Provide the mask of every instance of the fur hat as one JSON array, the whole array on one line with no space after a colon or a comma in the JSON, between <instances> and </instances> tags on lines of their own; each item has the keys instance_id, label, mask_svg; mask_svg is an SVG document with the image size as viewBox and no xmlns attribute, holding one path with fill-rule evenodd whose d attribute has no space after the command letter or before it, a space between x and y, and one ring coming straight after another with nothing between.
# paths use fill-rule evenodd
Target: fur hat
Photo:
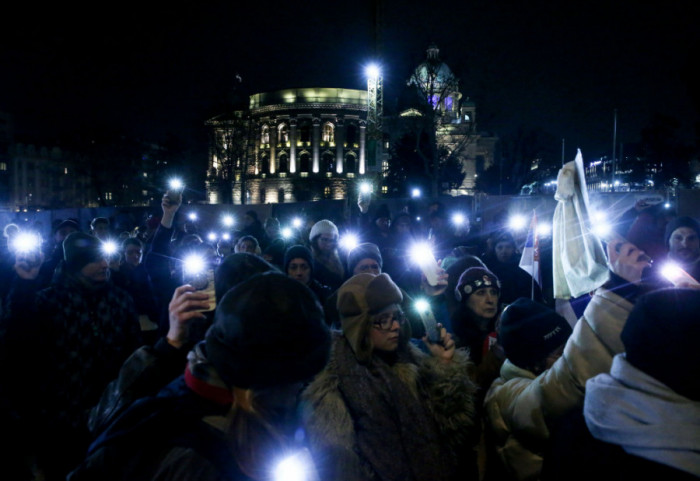
<instances>
[{"instance_id":1,"label":"fur hat","mask_svg":"<svg viewBox=\"0 0 700 481\"><path fill-rule=\"evenodd\" d=\"M383 273L377 276L365 273L361 273L350 278L338 289L337 304L336 304L341 320L342 331L349 342L359 362L365 362L369 359L370 351L369 342L370 316L380 311L391 304L400 304L403 300L403 296L400 290L387 274Z\"/></svg>"},{"instance_id":2,"label":"fur hat","mask_svg":"<svg viewBox=\"0 0 700 481\"><path fill-rule=\"evenodd\" d=\"M324 367L329 357L331 340L321 307L312 291L300 283L280 273L270 272L257 275L231 289L221 300L216 309L214 322L205 337L207 358L215 368L222 380L230 387L253 388L305 381L311 378Z\"/></svg>"},{"instance_id":3,"label":"fur hat","mask_svg":"<svg viewBox=\"0 0 700 481\"><path fill-rule=\"evenodd\" d=\"M455 289L455 296L458 301L466 300L472 293L481 288L490 287L494 287L500 291L501 286L498 277L489 270L484 267L470 267L462 273Z\"/></svg>"},{"instance_id":4,"label":"fur hat","mask_svg":"<svg viewBox=\"0 0 700 481\"><path fill-rule=\"evenodd\" d=\"M664 239L665 246L668 248L671 235L677 229L682 227L686 227L690 228L694 230L699 237L700 235L700 224L694 219L690 217L686 216L680 216L682 217L677 217L669 221L666 227Z\"/></svg>"},{"instance_id":5,"label":"fur hat","mask_svg":"<svg viewBox=\"0 0 700 481\"><path fill-rule=\"evenodd\" d=\"M73 232L68 235L63 242L64 261L68 270L75 272L80 270L87 264L98 261L106 257L102 250L102 241L96 237L82 232Z\"/></svg>"},{"instance_id":6,"label":"fur hat","mask_svg":"<svg viewBox=\"0 0 700 481\"><path fill-rule=\"evenodd\" d=\"M323 234L332 235L337 237L339 234L337 226L329 220L325 219L317 222L312 226L309 236L309 240L311 241L317 236Z\"/></svg>"},{"instance_id":7,"label":"fur hat","mask_svg":"<svg viewBox=\"0 0 700 481\"><path fill-rule=\"evenodd\" d=\"M379 265L381 270L383 262L381 253L377 245L372 243L362 243L351 249L348 254L347 261L348 271L352 273L355 267L361 260L369 258L374 259Z\"/></svg>"},{"instance_id":8,"label":"fur hat","mask_svg":"<svg viewBox=\"0 0 700 481\"><path fill-rule=\"evenodd\" d=\"M311 251L306 247L302 245L295 245L289 247L286 251L284 257L284 272L287 273L288 266L291 261L296 258L300 258L306 260L313 274L313 259Z\"/></svg>"},{"instance_id":9,"label":"fur hat","mask_svg":"<svg viewBox=\"0 0 700 481\"><path fill-rule=\"evenodd\" d=\"M700 291L693 289L665 288L643 295L637 301L627 320L620 336L625 348L627 360L634 366L664 384L677 393L695 401L700 401L700 350L697 345L700 333Z\"/></svg>"},{"instance_id":10,"label":"fur hat","mask_svg":"<svg viewBox=\"0 0 700 481\"><path fill-rule=\"evenodd\" d=\"M499 337L507 358L518 367L525 369L537 362L543 360L553 351L565 342L572 333L572 328L565 319L554 311L543 305L526 298L519 298L504 309L501 318Z\"/></svg>"}]
</instances>

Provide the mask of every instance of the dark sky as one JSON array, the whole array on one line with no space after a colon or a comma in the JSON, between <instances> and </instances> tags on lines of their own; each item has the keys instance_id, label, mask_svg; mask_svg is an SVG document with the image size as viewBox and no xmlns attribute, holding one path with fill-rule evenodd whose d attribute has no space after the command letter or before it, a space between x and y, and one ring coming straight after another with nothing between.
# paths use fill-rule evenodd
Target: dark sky
<instances>
[{"instance_id":1,"label":"dark sky","mask_svg":"<svg viewBox=\"0 0 700 481\"><path fill-rule=\"evenodd\" d=\"M172 2L160 10L132 1L80 8L63 6L14 6L0 31L0 109L14 114L18 137L54 141L78 133L90 136L92 129L107 129L157 141L173 135L188 143L201 139L202 122L222 109L230 95L236 73L242 76L241 92L248 93L303 86L364 88L363 69L375 49L374 4L369 1L240 2L212 0L203 2ZM634 1L533 1L523 2L448 0L414 1L387 0L383 2L378 41L384 65L386 104L390 104L413 67L423 59L429 42L436 42L444 59L461 80L462 92L477 102L479 127L504 136L524 127L542 127L560 141L565 137L568 157L580 146L586 158L611 152L614 110L618 108L618 141L633 142L655 112L678 118L683 133L691 140L698 114L698 28L700 2L688 0L645 3Z\"/></svg>"}]
</instances>

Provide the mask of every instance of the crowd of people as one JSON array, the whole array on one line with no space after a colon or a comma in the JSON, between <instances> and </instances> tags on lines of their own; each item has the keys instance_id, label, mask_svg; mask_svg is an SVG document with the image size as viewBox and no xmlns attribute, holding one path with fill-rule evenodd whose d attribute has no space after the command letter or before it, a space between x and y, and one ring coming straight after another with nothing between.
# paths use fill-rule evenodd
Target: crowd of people
<instances>
[{"instance_id":1,"label":"crowd of people","mask_svg":"<svg viewBox=\"0 0 700 481\"><path fill-rule=\"evenodd\" d=\"M700 285L662 268L670 260L688 276L700 280L700 223L638 204L620 218L616 235L607 241L608 281L584 298L581 318L572 323L555 310L550 288L519 268L521 241L506 228L475 234L467 222L454 223L439 201L429 205L426 226L416 225L415 216L361 199L351 220L313 218L289 235L283 235L279 218L259 219L254 210L246 212L242 227L213 243L202 237L197 225L181 217L181 194L165 193L159 215L130 232L114 233L107 218L96 217L85 229L74 219L58 220L44 244L27 244L23 229L11 223L4 230L5 248L0 259L0 354L7 371L0 384L0 412L5 440L3 467L8 480L151 480L502 480L625 479L644 474L670 479L696 479L700 474L700 357L693 343L700 333ZM418 242L428 243L435 259L415 261L411 249ZM357 243L340 245L344 231L358 235ZM546 277L548 253L544 244L541 256Z\"/></svg>"}]
</instances>

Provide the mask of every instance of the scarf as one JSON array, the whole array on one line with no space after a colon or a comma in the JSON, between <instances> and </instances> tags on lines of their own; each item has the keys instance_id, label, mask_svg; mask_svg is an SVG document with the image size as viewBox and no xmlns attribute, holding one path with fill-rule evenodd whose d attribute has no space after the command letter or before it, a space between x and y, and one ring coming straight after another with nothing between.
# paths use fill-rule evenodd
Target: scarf
<instances>
[{"instance_id":1,"label":"scarf","mask_svg":"<svg viewBox=\"0 0 700 481\"><path fill-rule=\"evenodd\" d=\"M585 420L591 433L596 439L621 446L627 453L700 476L700 403L681 396L650 376L639 370L629 363L622 353L614 357L610 374L601 374L587 381L584 408Z\"/></svg>"},{"instance_id":2,"label":"scarf","mask_svg":"<svg viewBox=\"0 0 700 481\"><path fill-rule=\"evenodd\" d=\"M339 387L355 425L357 444L360 455L369 463L379 479L386 481L418 481L427 480L436 481L450 479L453 473L444 462L437 428L429 411L417 390L406 384L399 376L399 369L406 369L416 376L417 365L405 348L400 348L393 363L389 359L373 354L371 361L366 365L358 363L350 344L343 338L336 343L336 358L338 365Z\"/></svg>"}]
</instances>

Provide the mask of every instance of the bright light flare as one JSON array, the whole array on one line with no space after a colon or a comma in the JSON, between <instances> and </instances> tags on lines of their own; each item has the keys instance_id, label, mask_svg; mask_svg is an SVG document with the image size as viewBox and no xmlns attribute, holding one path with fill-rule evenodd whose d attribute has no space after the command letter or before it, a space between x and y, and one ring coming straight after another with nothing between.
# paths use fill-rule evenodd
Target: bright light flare
<instances>
[{"instance_id":1,"label":"bright light flare","mask_svg":"<svg viewBox=\"0 0 700 481\"><path fill-rule=\"evenodd\" d=\"M171 178L169 182L169 187L171 190L180 191L184 188L184 184L181 179L177 178Z\"/></svg>"},{"instance_id":2,"label":"bright light flare","mask_svg":"<svg viewBox=\"0 0 700 481\"><path fill-rule=\"evenodd\" d=\"M203 257L195 254L191 254L186 257L183 262L183 267L185 272L189 275L197 275L205 270L206 264Z\"/></svg>"},{"instance_id":3,"label":"bright light flare","mask_svg":"<svg viewBox=\"0 0 700 481\"><path fill-rule=\"evenodd\" d=\"M210 241L216 241L218 237L216 233L212 232L211 232L207 235L207 239Z\"/></svg>"},{"instance_id":4,"label":"bright light flare","mask_svg":"<svg viewBox=\"0 0 700 481\"><path fill-rule=\"evenodd\" d=\"M460 213L455 213L452 217L452 221L455 225L459 226L463 225L466 221L466 217L464 214Z\"/></svg>"},{"instance_id":5,"label":"bright light flare","mask_svg":"<svg viewBox=\"0 0 700 481\"><path fill-rule=\"evenodd\" d=\"M281 229L281 234L283 238L288 239L292 237L293 236L293 232L292 228L288 227L284 227L286 228Z\"/></svg>"},{"instance_id":6,"label":"bright light flare","mask_svg":"<svg viewBox=\"0 0 700 481\"><path fill-rule=\"evenodd\" d=\"M13 240L12 243L13 247L16 252L21 254L28 253L34 251L39 250L41 243L41 238L37 233L19 233Z\"/></svg>"},{"instance_id":7,"label":"bright light flare","mask_svg":"<svg viewBox=\"0 0 700 481\"><path fill-rule=\"evenodd\" d=\"M118 249L117 243L111 240L107 240L109 241L104 241L102 245L102 252L108 256L111 256L117 253Z\"/></svg>"},{"instance_id":8,"label":"bright light flare","mask_svg":"<svg viewBox=\"0 0 700 481\"><path fill-rule=\"evenodd\" d=\"M339 243L340 247L348 251L349 251L356 247L359 243L359 239L357 235L352 233L347 233L340 238Z\"/></svg>"},{"instance_id":9,"label":"bright light flare","mask_svg":"<svg viewBox=\"0 0 700 481\"><path fill-rule=\"evenodd\" d=\"M380 69L378 65L373 63L373 64L368 65L365 69L365 73L368 78L373 80L379 77L381 72L380 73Z\"/></svg>"},{"instance_id":10,"label":"bright light flare","mask_svg":"<svg viewBox=\"0 0 700 481\"><path fill-rule=\"evenodd\" d=\"M310 465L308 461L303 458L300 454L295 454L285 458L277 464L273 472L273 481L305 481L313 479L312 473L314 470Z\"/></svg>"},{"instance_id":11,"label":"bright light flare","mask_svg":"<svg viewBox=\"0 0 700 481\"><path fill-rule=\"evenodd\" d=\"M372 185L368 182L364 182L360 183L360 192L363 194L370 194L372 191Z\"/></svg>"},{"instance_id":12,"label":"bright light flare","mask_svg":"<svg viewBox=\"0 0 700 481\"><path fill-rule=\"evenodd\" d=\"M301 227L303 223L301 218L297 217L295 217L294 219L293 217L292 223L293 227L298 229L299 228Z\"/></svg>"},{"instance_id":13,"label":"bright light flare","mask_svg":"<svg viewBox=\"0 0 700 481\"><path fill-rule=\"evenodd\" d=\"M413 188L411 191L411 197L414 198L420 198L421 196L421 190L418 188Z\"/></svg>"},{"instance_id":14,"label":"bright light flare","mask_svg":"<svg viewBox=\"0 0 700 481\"><path fill-rule=\"evenodd\" d=\"M519 231L524 230L527 226L528 222L527 218L523 215L519 214L514 214L509 218L508 222L508 226L511 230L515 231Z\"/></svg>"},{"instance_id":15,"label":"bright light flare","mask_svg":"<svg viewBox=\"0 0 700 481\"><path fill-rule=\"evenodd\" d=\"M223 225L227 227L232 227L234 224L234 219L232 215L228 215L228 214L223 216L222 221Z\"/></svg>"},{"instance_id":16,"label":"bright light flare","mask_svg":"<svg viewBox=\"0 0 700 481\"><path fill-rule=\"evenodd\" d=\"M222 239L226 241L232 240L231 239L231 237L229 233L226 233L222 234Z\"/></svg>"},{"instance_id":17,"label":"bright light flare","mask_svg":"<svg viewBox=\"0 0 700 481\"><path fill-rule=\"evenodd\" d=\"M550 235L551 235L552 230L552 226L550 224L546 223L538 223L537 226L537 235L542 237L546 237Z\"/></svg>"},{"instance_id":18,"label":"bright light flare","mask_svg":"<svg viewBox=\"0 0 700 481\"><path fill-rule=\"evenodd\" d=\"M188 215L188 219L192 221L196 221L198 218L198 216L196 212L190 212Z\"/></svg>"},{"instance_id":19,"label":"bright light flare","mask_svg":"<svg viewBox=\"0 0 700 481\"><path fill-rule=\"evenodd\" d=\"M430 304L424 299L419 299L415 301L414 306L416 310L419 314L422 313L426 313L430 308Z\"/></svg>"},{"instance_id":20,"label":"bright light flare","mask_svg":"<svg viewBox=\"0 0 700 481\"><path fill-rule=\"evenodd\" d=\"M410 251L410 256L416 263L421 264L425 264L429 262L435 262L434 254L433 254L431 246L427 243L418 243L414 244Z\"/></svg>"}]
</instances>

